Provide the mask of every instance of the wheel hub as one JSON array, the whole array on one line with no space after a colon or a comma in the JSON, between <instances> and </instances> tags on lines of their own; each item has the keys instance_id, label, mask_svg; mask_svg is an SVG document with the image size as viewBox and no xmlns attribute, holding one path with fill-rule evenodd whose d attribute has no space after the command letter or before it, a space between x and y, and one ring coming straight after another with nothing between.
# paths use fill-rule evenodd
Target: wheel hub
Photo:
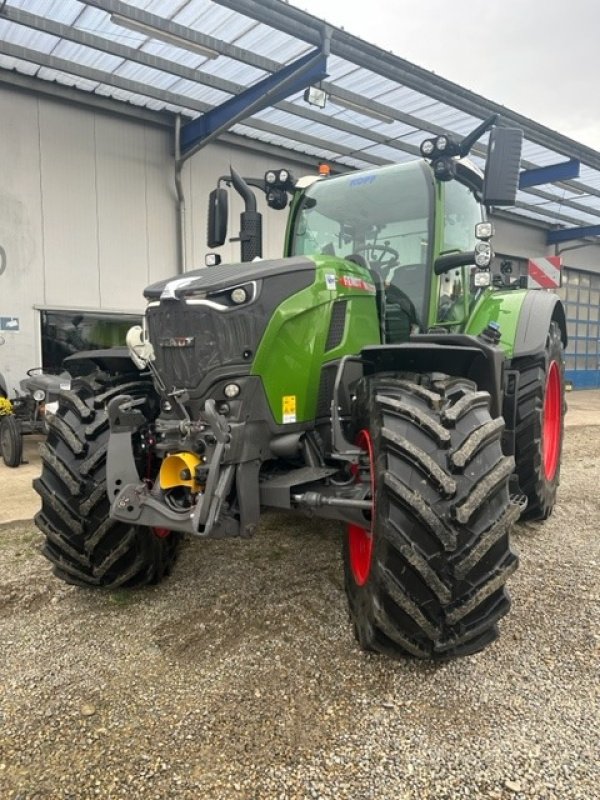
<instances>
[{"instance_id":1,"label":"wheel hub","mask_svg":"<svg viewBox=\"0 0 600 800\"><path fill-rule=\"evenodd\" d=\"M550 481L554 478L558 466L561 425L562 419L561 396L561 384L559 368L556 361L552 361L547 374L543 413L543 435L542 439L543 457L543 466L546 479Z\"/></svg>"},{"instance_id":2,"label":"wheel hub","mask_svg":"<svg viewBox=\"0 0 600 800\"><path fill-rule=\"evenodd\" d=\"M370 494L373 504L369 529L351 523L348 527L349 562L352 574L357 585L362 586L366 583L370 575L373 550L373 536L375 513L374 470L373 448L369 432L363 429L359 433L355 443L362 449L366 451L368 458L368 467L370 486ZM365 470L358 467L356 474L356 482L361 484Z\"/></svg>"}]
</instances>

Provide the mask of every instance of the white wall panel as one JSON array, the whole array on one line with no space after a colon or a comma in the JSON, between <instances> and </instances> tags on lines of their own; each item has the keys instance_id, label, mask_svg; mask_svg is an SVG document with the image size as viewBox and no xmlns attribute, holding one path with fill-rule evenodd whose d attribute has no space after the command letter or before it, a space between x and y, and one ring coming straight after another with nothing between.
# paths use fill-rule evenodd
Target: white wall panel
<instances>
[{"instance_id":1,"label":"white wall panel","mask_svg":"<svg viewBox=\"0 0 600 800\"><path fill-rule=\"evenodd\" d=\"M46 292L45 301L48 305L96 308L100 306L98 232L98 211L96 199L95 116L87 111L46 100L40 99L41 186L43 210L43 240Z\"/></svg>"},{"instance_id":2,"label":"white wall panel","mask_svg":"<svg viewBox=\"0 0 600 800\"><path fill-rule=\"evenodd\" d=\"M546 234L545 230L495 217L493 221L495 232L492 242L494 252L526 258L530 257L546 255Z\"/></svg>"},{"instance_id":3,"label":"white wall panel","mask_svg":"<svg viewBox=\"0 0 600 800\"><path fill-rule=\"evenodd\" d=\"M1 332L5 342L0 348L0 369L12 390L25 376L25 370L40 363L39 339L35 334L36 313L32 306L43 301L44 283L43 269L41 197L40 193L37 102L26 96L0 92L0 118L2 122L2 135L0 139L0 241L0 317L11 317L14 323L18 320L18 330L12 329Z\"/></svg>"},{"instance_id":4,"label":"white wall panel","mask_svg":"<svg viewBox=\"0 0 600 800\"><path fill-rule=\"evenodd\" d=\"M145 126L144 133L146 168L146 205L147 209L146 228L148 263L148 284L177 272L178 251L176 217L176 197L175 193L172 137L167 136L164 131Z\"/></svg>"},{"instance_id":5,"label":"white wall panel","mask_svg":"<svg viewBox=\"0 0 600 800\"><path fill-rule=\"evenodd\" d=\"M147 225L145 147L143 128L124 121L95 114L95 155L98 225L99 271L99 306L111 308L143 308L142 288L148 283L148 248Z\"/></svg>"}]
</instances>

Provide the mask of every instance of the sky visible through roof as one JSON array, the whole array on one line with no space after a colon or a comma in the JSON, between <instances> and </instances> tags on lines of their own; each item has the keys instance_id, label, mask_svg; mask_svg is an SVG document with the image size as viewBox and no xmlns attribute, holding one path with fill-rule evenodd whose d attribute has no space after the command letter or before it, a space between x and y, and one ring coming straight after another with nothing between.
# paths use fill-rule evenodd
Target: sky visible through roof
<instances>
[{"instance_id":1,"label":"sky visible through roof","mask_svg":"<svg viewBox=\"0 0 600 800\"><path fill-rule=\"evenodd\" d=\"M350 0L290 0L291 4L344 29L348 32L545 125L586 145L600 149L600 110L597 85L600 68L600 0L444 0L370 0L366 4Z\"/></svg>"}]
</instances>

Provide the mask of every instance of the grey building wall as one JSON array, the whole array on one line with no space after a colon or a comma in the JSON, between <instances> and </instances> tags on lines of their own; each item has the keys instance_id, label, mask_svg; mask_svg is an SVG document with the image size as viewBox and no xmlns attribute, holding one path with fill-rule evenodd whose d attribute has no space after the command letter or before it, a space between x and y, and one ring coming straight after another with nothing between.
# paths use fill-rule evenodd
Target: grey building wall
<instances>
[{"instance_id":1,"label":"grey building wall","mask_svg":"<svg viewBox=\"0 0 600 800\"><path fill-rule=\"evenodd\" d=\"M548 246L546 242L546 229L529 224L516 222L497 216L493 218L495 231L493 242L493 247L496 253L528 259L537 256L546 256L561 255L566 268L584 270L600 274L600 244L592 244L582 247L583 242L579 241L566 242L560 244L557 252L554 245Z\"/></svg>"}]
</instances>

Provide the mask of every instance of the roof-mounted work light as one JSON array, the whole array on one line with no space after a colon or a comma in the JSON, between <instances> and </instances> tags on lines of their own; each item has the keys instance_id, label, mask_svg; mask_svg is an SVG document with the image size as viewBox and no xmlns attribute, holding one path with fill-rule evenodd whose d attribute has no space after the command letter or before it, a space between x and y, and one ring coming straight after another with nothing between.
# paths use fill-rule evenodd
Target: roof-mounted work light
<instances>
[{"instance_id":1,"label":"roof-mounted work light","mask_svg":"<svg viewBox=\"0 0 600 800\"><path fill-rule=\"evenodd\" d=\"M321 109L325 108L327 101L327 96L326 91L316 86L311 86L304 91L304 100L308 103Z\"/></svg>"}]
</instances>

